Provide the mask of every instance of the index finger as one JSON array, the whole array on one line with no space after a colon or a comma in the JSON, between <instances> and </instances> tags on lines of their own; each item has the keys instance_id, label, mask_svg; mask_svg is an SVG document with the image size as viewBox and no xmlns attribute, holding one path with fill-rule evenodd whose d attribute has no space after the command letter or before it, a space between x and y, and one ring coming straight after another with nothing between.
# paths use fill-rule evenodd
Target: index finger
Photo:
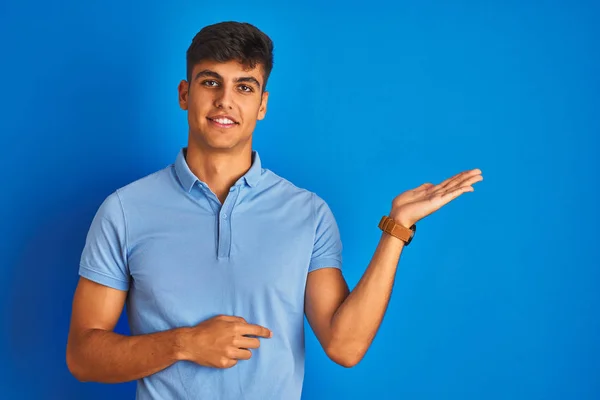
<instances>
[{"instance_id":1,"label":"index finger","mask_svg":"<svg viewBox=\"0 0 600 400\"><path fill-rule=\"evenodd\" d=\"M272 336L272 332L267 328L259 325L251 324L246 323L241 325L240 334L244 336L256 336L260 337L269 338Z\"/></svg>"}]
</instances>

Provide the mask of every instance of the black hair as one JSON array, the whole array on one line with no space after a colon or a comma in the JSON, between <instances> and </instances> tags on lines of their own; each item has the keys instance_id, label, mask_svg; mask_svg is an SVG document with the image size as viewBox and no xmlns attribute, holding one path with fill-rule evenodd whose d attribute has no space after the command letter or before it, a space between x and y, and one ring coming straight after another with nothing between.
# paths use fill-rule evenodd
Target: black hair
<instances>
[{"instance_id":1,"label":"black hair","mask_svg":"<svg viewBox=\"0 0 600 400\"><path fill-rule=\"evenodd\" d=\"M253 25L246 23L227 21L207 26L201 29L195 36L186 53L187 69L187 80L191 83L193 69L196 64L204 60L210 60L218 62L238 61L246 68L252 69L259 64L263 65L264 74L263 93L266 89L266 85L273 66L273 42L269 37Z\"/></svg>"}]
</instances>

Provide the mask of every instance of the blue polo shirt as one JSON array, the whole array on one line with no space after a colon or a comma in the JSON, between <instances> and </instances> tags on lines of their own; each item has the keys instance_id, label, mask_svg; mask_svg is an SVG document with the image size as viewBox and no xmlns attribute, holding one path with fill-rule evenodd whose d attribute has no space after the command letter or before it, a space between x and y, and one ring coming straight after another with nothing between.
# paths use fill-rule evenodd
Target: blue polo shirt
<instances>
[{"instance_id":1,"label":"blue polo shirt","mask_svg":"<svg viewBox=\"0 0 600 400\"><path fill-rule=\"evenodd\" d=\"M220 369L201 366L191 362L177 362L164 370L138 381L136 399L154 399L273 400L300 399L304 374L304 299L307 274L323 267L342 268L342 246L336 221L326 202L314 193L296 186L262 166L258 152L253 150L251 168L231 188L223 205L209 187L191 172L185 160L186 148L181 148L173 164L118 189L104 200L92 221L81 257L79 274L88 279L119 290L128 291L126 310L132 335L139 335L181 327L189 327L220 314L243 317L248 322L264 326L273 331L273 338L261 340L261 347L254 350L251 360L241 360L232 368Z\"/></svg>"}]
</instances>

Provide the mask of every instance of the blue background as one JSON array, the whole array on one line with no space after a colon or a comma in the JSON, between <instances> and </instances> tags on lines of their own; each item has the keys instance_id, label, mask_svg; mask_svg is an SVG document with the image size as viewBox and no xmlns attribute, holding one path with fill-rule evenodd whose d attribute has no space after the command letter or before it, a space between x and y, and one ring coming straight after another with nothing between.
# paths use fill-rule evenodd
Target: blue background
<instances>
[{"instance_id":1,"label":"blue background","mask_svg":"<svg viewBox=\"0 0 600 400\"><path fill-rule=\"evenodd\" d=\"M77 281L78 262L91 219L103 199L115 189L170 164L187 139L186 114L177 107L177 85L185 76L185 52L195 33L205 25L224 20L250 21L271 36L275 44L275 66L268 85L271 94L267 118L258 124L253 141L266 167L325 198L335 214L342 234L345 277L354 288L371 259L381 233L376 226L397 194L426 182L438 182L464 169L481 168L485 179L466 194L420 222L416 239L402 254L391 302L377 337L360 365L347 370L328 360L311 331L307 330L307 365L303 399L600 399L599 180L600 87L599 4L581 1L395 2L269 4L265 2L180 2L176 4L109 0L101 2L63 2L3 1L0 5L1 62L0 67L0 158L2 165L0 302L0 383L2 399L132 399L136 384L110 385L77 382L67 371L64 355L73 293ZM127 332L126 320L122 317L117 330Z\"/></svg>"}]
</instances>

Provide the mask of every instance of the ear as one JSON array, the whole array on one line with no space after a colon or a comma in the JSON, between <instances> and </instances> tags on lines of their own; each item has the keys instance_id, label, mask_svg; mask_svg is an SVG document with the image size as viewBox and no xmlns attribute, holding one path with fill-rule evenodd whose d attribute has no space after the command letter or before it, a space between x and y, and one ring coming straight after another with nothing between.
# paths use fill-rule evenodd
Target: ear
<instances>
[{"instance_id":1,"label":"ear","mask_svg":"<svg viewBox=\"0 0 600 400\"><path fill-rule=\"evenodd\" d=\"M269 92L264 92L262 95L262 99L261 103L257 117L257 120L263 120L266 114L267 110L267 106L269 94Z\"/></svg>"},{"instance_id":2,"label":"ear","mask_svg":"<svg viewBox=\"0 0 600 400\"><path fill-rule=\"evenodd\" d=\"M180 108L183 110L188 110L188 101L189 85L187 81L183 80L182 80L178 86L178 95Z\"/></svg>"}]
</instances>

